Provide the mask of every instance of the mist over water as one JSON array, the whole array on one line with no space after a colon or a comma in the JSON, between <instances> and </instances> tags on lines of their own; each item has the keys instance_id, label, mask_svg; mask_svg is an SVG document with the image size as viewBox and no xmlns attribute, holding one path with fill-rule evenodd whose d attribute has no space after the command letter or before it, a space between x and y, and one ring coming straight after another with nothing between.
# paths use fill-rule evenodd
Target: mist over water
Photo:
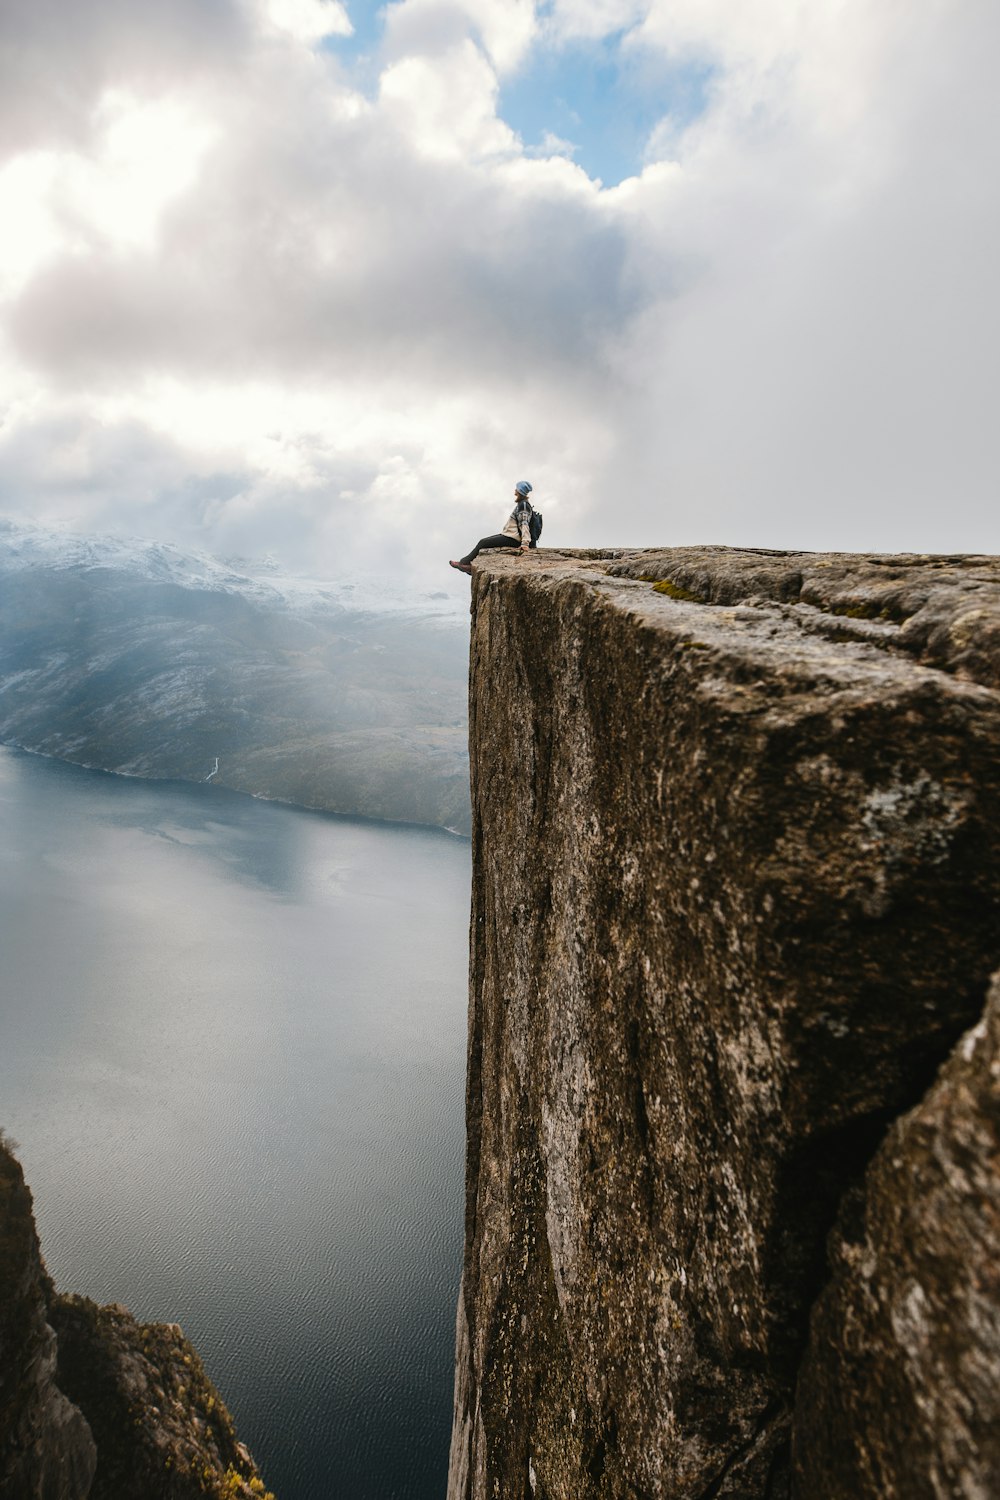
<instances>
[{"instance_id":1,"label":"mist over water","mask_svg":"<svg viewBox=\"0 0 1000 1500\"><path fill-rule=\"evenodd\" d=\"M197 1347L279 1500L439 1500L444 1491L451 1406L454 1312L461 1256L469 850L467 843L433 831L371 824L252 801L215 788L124 780L0 749L0 1123L16 1140L35 1201L43 1252L58 1287L126 1305L140 1318L180 1322Z\"/></svg>"}]
</instances>

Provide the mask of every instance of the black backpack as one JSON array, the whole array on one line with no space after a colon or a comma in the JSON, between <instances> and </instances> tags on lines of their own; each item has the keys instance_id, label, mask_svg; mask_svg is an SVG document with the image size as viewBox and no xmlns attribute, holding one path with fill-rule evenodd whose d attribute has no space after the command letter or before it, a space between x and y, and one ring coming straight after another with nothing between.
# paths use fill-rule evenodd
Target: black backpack
<instances>
[{"instance_id":1,"label":"black backpack","mask_svg":"<svg viewBox=\"0 0 1000 1500\"><path fill-rule=\"evenodd\" d=\"M533 508L531 514L529 521L529 528L531 540L531 546L535 547L541 534L543 526L543 518L541 513Z\"/></svg>"}]
</instances>

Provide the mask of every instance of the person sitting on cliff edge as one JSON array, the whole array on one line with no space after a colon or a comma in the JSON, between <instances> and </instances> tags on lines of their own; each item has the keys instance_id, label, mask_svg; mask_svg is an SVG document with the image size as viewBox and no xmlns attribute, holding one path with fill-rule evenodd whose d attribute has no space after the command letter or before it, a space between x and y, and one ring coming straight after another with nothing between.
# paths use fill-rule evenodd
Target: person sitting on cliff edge
<instances>
[{"instance_id":1,"label":"person sitting on cliff edge","mask_svg":"<svg viewBox=\"0 0 1000 1500\"><path fill-rule=\"evenodd\" d=\"M472 570L471 563L483 548L516 547L519 555L536 546L535 538L532 533L533 508L528 498L532 490L532 484L523 480L516 483L514 492L515 506L500 533L482 538L470 552L458 560L450 560L450 566L471 575Z\"/></svg>"}]
</instances>

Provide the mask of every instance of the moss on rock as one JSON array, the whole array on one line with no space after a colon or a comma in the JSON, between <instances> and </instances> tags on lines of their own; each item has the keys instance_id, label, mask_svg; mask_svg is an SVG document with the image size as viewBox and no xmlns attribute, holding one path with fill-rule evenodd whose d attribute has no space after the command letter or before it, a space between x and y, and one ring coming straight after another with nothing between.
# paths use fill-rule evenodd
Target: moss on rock
<instances>
[{"instance_id":1,"label":"moss on rock","mask_svg":"<svg viewBox=\"0 0 1000 1500\"><path fill-rule=\"evenodd\" d=\"M249 1451L238 1441L232 1419L199 1356L176 1324L139 1324L125 1308L115 1304L102 1307L82 1296L55 1296L49 1313L58 1337L60 1384L85 1414L97 1441L98 1461L90 1500L118 1500L127 1493L143 1494L145 1500L250 1500L267 1492Z\"/></svg>"}]
</instances>

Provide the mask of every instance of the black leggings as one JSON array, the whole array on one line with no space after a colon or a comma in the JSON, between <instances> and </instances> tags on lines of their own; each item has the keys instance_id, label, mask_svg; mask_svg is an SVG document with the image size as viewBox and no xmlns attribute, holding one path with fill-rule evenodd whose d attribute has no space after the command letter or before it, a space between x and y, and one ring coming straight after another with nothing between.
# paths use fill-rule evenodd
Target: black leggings
<instances>
[{"instance_id":1,"label":"black leggings","mask_svg":"<svg viewBox=\"0 0 1000 1500\"><path fill-rule=\"evenodd\" d=\"M481 539L470 553L459 560L464 564L470 564L477 556L480 551L485 548L506 547L520 547L521 543L517 538L501 533Z\"/></svg>"}]
</instances>

